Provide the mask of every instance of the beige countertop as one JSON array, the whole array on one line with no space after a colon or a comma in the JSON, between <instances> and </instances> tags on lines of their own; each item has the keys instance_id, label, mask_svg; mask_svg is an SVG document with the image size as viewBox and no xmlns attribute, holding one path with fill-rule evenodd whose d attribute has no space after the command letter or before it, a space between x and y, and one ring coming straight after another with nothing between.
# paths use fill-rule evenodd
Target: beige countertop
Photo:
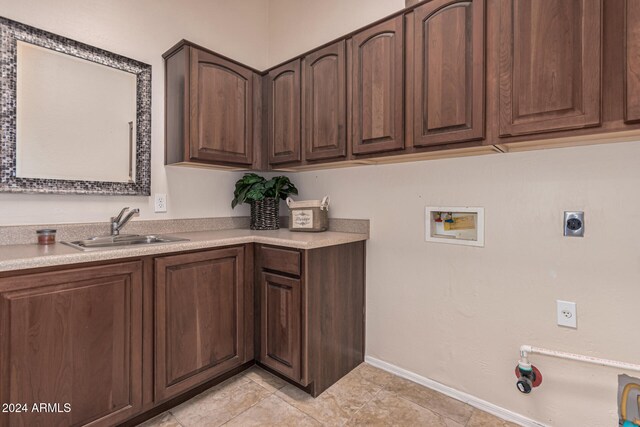
<instances>
[{"instance_id":1,"label":"beige countertop","mask_svg":"<svg viewBox=\"0 0 640 427\"><path fill-rule=\"evenodd\" d=\"M205 231L167 234L167 235L189 239L189 241L122 248L114 248L85 251L78 250L59 242L53 245L45 246L34 244L12 245L0 245L0 272L72 264L146 256L167 253L249 243L260 243L302 249L311 249L367 240L366 234L329 231L318 233L292 232L286 229L271 231L256 231L244 229L227 229L229 230Z\"/></svg>"}]
</instances>

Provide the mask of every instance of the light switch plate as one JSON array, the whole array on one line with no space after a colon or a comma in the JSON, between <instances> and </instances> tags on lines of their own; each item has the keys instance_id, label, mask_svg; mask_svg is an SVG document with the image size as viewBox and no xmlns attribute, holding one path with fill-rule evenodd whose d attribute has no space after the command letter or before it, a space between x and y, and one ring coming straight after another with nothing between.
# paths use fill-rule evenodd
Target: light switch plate
<instances>
[{"instance_id":1,"label":"light switch plate","mask_svg":"<svg viewBox=\"0 0 640 427\"><path fill-rule=\"evenodd\" d=\"M557 300L557 322L558 326L563 326L571 328L577 328L577 319L576 302L571 302Z\"/></svg>"},{"instance_id":2,"label":"light switch plate","mask_svg":"<svg viewBox=\"0 0 640 427\"><path fill-rule=\"evenodd\" d=\"M157 193L154 196L154 211L157 213L162 213L167 212L167 194Z\"/></svg>"}]
</instances>

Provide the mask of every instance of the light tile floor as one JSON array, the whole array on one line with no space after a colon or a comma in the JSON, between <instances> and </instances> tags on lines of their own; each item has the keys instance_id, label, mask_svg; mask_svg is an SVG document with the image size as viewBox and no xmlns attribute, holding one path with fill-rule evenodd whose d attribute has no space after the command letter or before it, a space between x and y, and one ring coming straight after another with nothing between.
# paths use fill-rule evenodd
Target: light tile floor
<instances>
[{"instance_id":1,"label":"light tile floor","mask_svg":"<svg viewBox=\"0 0 640 427\"><path fill-rule=\"evenodd\" d=\"M297 388L261 369L256 366L212 388L184 403L140 425L147 427L270 426L422 426L447 427L510 427L516 425L497 418L461 402L367 364L363 363L315 399Z\"/></svg>"}]
</instances>

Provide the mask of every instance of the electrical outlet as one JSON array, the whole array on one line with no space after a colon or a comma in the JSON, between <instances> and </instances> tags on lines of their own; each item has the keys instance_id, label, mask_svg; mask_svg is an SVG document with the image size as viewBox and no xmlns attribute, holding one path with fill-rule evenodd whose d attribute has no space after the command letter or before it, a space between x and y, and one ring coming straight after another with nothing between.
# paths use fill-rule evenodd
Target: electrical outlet
<instances>
[{"instance_id":1,"label":"electrical outlet","mask_svg":"<svg viewBox=\"0 0 640 427\"><path fill-rule=\"evenodd\" d=\"M580 211L564 211L564 236L571 237L584 237L584 212Z\"/></svg>"},{"instance_id":2,"label":"electrical outlet","mask_svg":"<svg viewBox=\"0 0 640 427\"><path fill-rule=\"evenodd\" d=\"M577 319L576 302L571 302L557 300L557 322L558 326L563 326L573 328L577 328Z\"/></svg>"},{"instance_id":3,"label":"electrical outlet","mask_svg":"<svg viewBox=\"0 0 640 427\"><path fill-rule=\"evenodd\" d=\"M167 196L166 194L156 193L154 199L154 209L156 213L162 213L167 212Z\"/></svg>"}]
</instances>

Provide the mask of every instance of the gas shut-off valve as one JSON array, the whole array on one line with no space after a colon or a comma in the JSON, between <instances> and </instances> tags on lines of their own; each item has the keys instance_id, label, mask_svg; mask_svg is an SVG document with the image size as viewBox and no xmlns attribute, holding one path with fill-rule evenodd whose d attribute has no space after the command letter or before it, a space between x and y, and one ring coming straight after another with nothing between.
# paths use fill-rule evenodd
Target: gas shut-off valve
<instances>
[{"instance_id":1,"label":"gas shut-off valve","mask_svg":"<svg viewBox=\"0 0 640 427\"><path fill-rule=\"evenodd\" d=\"M542 374L537 368L529 363L526 352L521 352L521 357L515 370L515 374L518 379L516 384L518 389L521 393L527 394L531 392L533 388L538 387L542 382Z\"/></svg>"}]
</instances>

